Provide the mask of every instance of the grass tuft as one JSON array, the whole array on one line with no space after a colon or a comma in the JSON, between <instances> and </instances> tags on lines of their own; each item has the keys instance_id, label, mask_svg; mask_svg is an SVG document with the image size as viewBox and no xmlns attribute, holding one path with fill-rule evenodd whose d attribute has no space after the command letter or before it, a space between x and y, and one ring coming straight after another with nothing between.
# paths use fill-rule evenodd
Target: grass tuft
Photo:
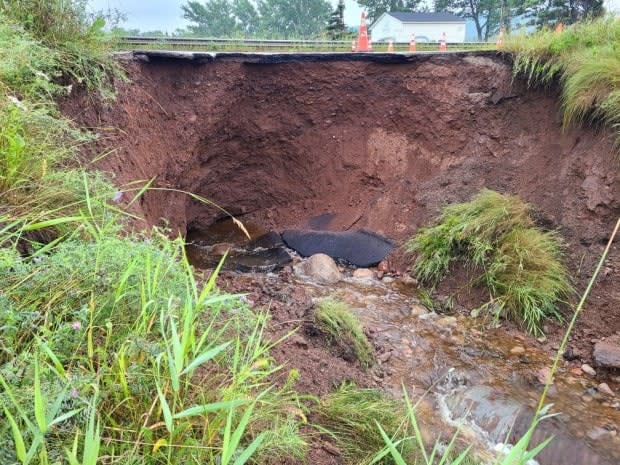
<instances>
[{"instance_id":1,"label":"grass tuft","mask_svg":"<svg viewBox=\"0 0 620 465\"><path fill-rule=\"evenodd\" d=\"M352 351L364 369L370 367L374 362L374 352L372 347L365 334L359 321L347 306L343 302L332 300L323 300L319 305L315 313L315 321L319 329L328 336L331 340L345 351Z\"/></svg>"},{"instance_id":2,"label":"grass tuft","mask_svg":"<svg viewBox=\"0 0 620 465\"><path fill-rule=\"evenodd\" d=\"M335 440L337 445L349 464L357 464L368 463L374 453L378 450L383 448L383 439L378 433L377 423L393 438L402 438L407 435L404 419L406 415L405 406L403 402L388 398L378 390L360 388L351 383L344 383L339 388L322 399L317 412L320 417L321 423ZM408 455L407 447L404 443L399 449L403 454Z\"/></svg>"},{"instance_id":3,"label":"grass tuft","mask_svg":"<svg viewBox=\"0 0 620 465\"><path fill-rule=\"evenodd\" d=\"M447 274L452 263L460 260L475 269L482 270L480 281L488 287L494 299L495 308L514 320L522 322L531 333L540 333L541 322L548 317L561 318L556 305L572 293L567 270L561 261L561 240L555 232L544 232L536 228L529 214L529 206L516 197L501 194L485 189L470 201L446 207L439 216L436 225L419 231L407 244L407 251L418 254L413 268L419 280L435 285Z\"/></svg>"},{"instance_id":4,"label":"grass tuft","mask_svg":"<svg viewBox=\"0 0 620 465\"><path fill-rule=\"evenodd\" d=\"M530 84L549 84L556 80L560 80L562 87L562 98L563 120L565 125L593 122L602 122L612 129L616 137L616 145L620 148L620 19L611 16L601 19L574 24L566 28L560 34L550 30L542 30L530 35L514 35L508 37L504 49L514 55L514 74L525 77Z\"/></svg>"}]
</instances>

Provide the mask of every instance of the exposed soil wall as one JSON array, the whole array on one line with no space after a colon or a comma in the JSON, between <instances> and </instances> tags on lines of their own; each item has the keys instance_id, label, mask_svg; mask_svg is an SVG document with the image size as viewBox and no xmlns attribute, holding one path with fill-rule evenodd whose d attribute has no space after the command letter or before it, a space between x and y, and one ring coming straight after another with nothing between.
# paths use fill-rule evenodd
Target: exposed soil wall
<instances>
[{"instance_id":1,"label":"exposed soil wall","mask_svg":"<svg viewBox=\"0 0 620 465\"><path fill-rule=\"evenodd\" d=\"M233 212L275 229L306 226L310 218L327 213L335 214L328 226L336 230L367 227L398 240L405 239L430 220L443 204L466 200L483 187L518 195L535 206L541 226L559 229L568 244L569 263L581 291L620 211L620 166L614 158L610 134L595 130L562 130L555 90L526 90L520 82L512 83L510 65L498 57L468 55L424 55L407 64L360 62L292 62L276 64L244 63L242 59L201 64L175 59L127 62L130 83L118 83L118 101L105 105L78 96L64 103L66 113L103 135L98 149L116 149L97 165L114 173L119 184L156 177L155 185L195 192ZM619 252L615 249L577 332L585 352L592 339L620 330ZM140 208L151 225L163 218L182 233L209 225L221 213L181 194L153 190L145 195Z\"/></svg>"}]
</instances>

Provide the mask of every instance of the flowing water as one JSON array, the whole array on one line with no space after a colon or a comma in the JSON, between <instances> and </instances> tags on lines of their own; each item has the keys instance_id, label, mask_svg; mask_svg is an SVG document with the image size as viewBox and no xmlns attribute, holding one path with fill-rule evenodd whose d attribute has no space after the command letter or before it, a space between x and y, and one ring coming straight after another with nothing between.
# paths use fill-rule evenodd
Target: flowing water
<instances>
[{"instance_id":1,"label":"flowing water","mask_svg":"<svg viewBox=\"0 0 620 465\"><path fill-rule=\"evenodd\" d=\"M386 377L383 383L398 395L403 385L417 397L426 396L419 409L422 420L434 430L448 436L455 425L459 426L464 440L486 451L501 448L502 443L514 443L528 428L552 360L548 354L501 329L491 327L490 322L461 315L444 315L429 311L421 304L416 287L397 281L353 278L349 270L345 279L336 285L324 286L302 277L296 277L296 284L317 300L329 296L345 301L374 335L375 339L390 355L384 358ZM561 368L550 390L548 400L557 416L543 422L535 435L536 442L553 435L554 439L537 459L541 465L620 465L620 402L600 396L593 381L581 376L573 376L567 369ZM188 250L196 265L212 265L217 255L212 253L213 247L197 242ZM244 255L243 239L220 236L210 236L211 243L224 241L233 244L238 257ZM277 274L252 274L252 280L277 280Z\"/></svg>"}]
</instances>

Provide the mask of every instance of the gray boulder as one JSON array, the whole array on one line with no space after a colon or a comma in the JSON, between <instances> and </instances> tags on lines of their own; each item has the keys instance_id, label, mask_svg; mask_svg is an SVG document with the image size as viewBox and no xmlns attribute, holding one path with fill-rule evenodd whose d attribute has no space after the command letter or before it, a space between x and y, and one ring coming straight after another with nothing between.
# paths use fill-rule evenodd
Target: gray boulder
<instances>
[{"instance_id":1,"label":"gray boulder","mask_svg":"<svg viewBox=\"0 0 620 465\"><path fill-rule=\"evenodd\" d=\"M603 341L598 342L595 344L593 356L597 366L608 368L620 368L620 335L616 335L607 338Z\"/></svg>"},{"instance_id":2,"label":"gray boulder","mask_svg":"<svg viewBox=\"0 0 620 465\"><path fill-rule=\"evenodd\" d=\"M342 279L342 275L333 259L325 254L315 254L297 266L295 271L299 274L307 276L322 284L332 284L336 283Z\"/></svg>"}]
</instances>

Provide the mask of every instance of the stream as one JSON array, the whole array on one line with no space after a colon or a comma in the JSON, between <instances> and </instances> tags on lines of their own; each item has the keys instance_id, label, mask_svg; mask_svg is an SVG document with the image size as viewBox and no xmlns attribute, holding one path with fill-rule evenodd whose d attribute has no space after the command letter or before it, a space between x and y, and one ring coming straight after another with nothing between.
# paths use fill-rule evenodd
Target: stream
<instances>
[{"instance_id":1,"label":"stream","mask_svg":"<svg viewBox=\"0 0 620 465\"><path fill-rule=\"evenodd\" d=\"M351 269L344 269L344 280L328 287L301 276L295 276L295 285L301 287L316 301L329 296L342 300L350 306L383 349L382 363L387 369L382 385L399 396L404 385L416 400L425 397L418 410L421 422L430 426L434 433L451 431L458 425L463 440L482 452L481 456L491 458L494 451L501 450L524 434L529 426L547 374L553 362L553 357L528 342L528 338L512 335L480 318L474 319L461 313L441 314L427 310L420 299L418 288L413 284L386 276L382 280L353 278ZM561 364L546 401L553 404L550 411L558 414L542 422L534 437L535 443L554 435L554 440L536 459L542 465L616 465L620 463L620 402L615 398L607 398L598 393L593 379L573 374ZM247 253L243 247L247 240L234 228L222 221L210 231L188 236L188 256L195 265L202 268L212 268L226 248L232 248L227 267L249 270L254 266L263 266L262 258ZM278 281L276 273L251 273L252 280ZM266 231L252 224L248 228L254 237ZM302 260L291 251L292 261Z\"/></svg>"}]
</instances>

